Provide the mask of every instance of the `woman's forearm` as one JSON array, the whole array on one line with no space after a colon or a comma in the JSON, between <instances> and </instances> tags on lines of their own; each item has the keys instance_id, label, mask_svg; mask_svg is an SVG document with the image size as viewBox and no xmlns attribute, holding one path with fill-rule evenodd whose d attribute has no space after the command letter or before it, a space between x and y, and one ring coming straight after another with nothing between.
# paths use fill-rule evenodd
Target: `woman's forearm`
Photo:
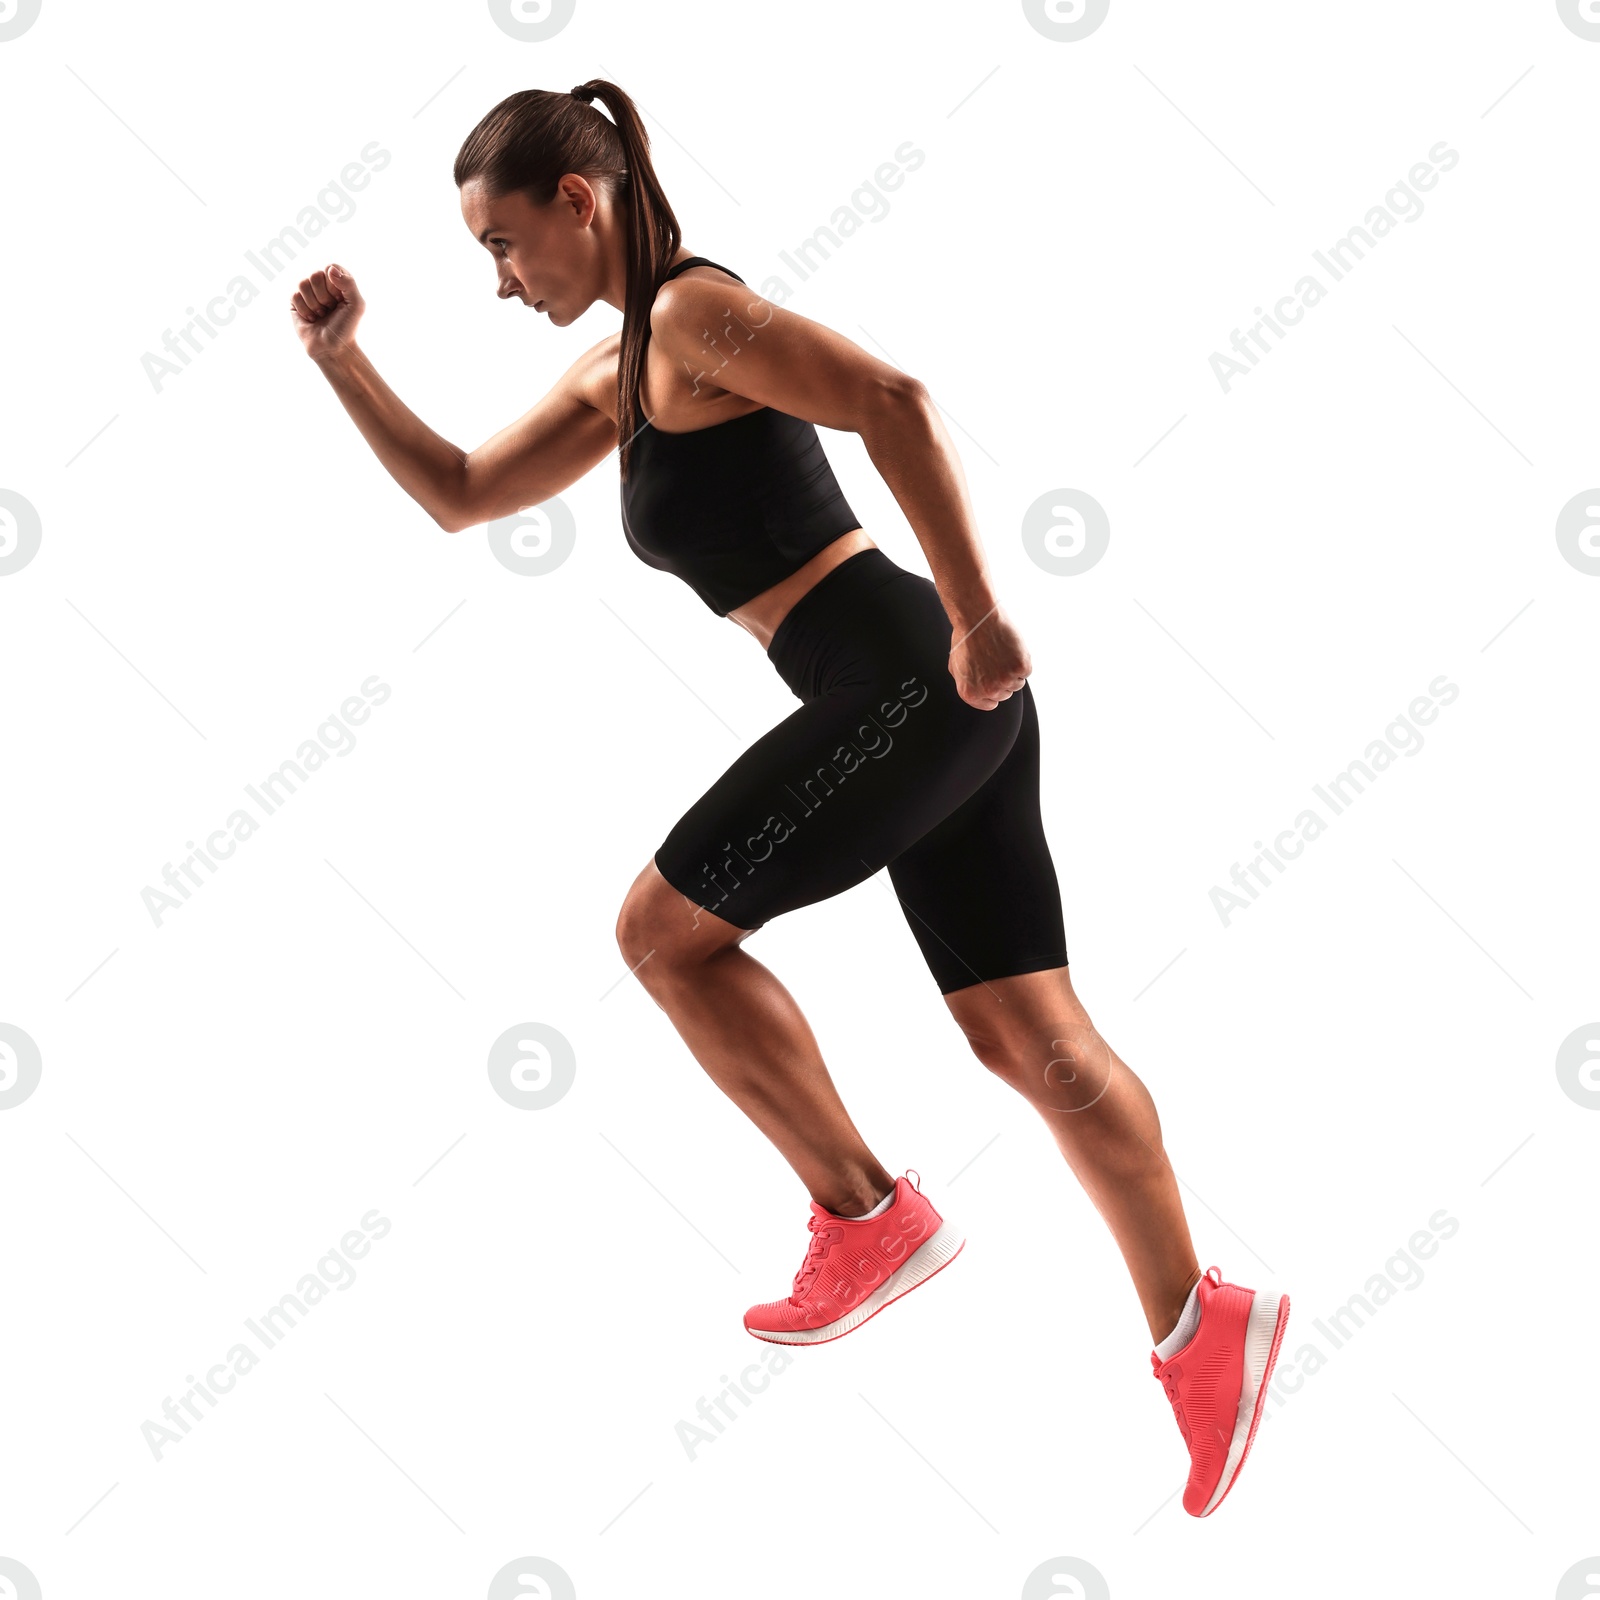
<instances>
[{"instance_id":1,"label":"woman's forearm","mask_svg":"<svg viewBox=\"0 0 1600 1600\"><path fill-rule=\"evenodd\" d=\"M868 453L909 522L926 556L938 592L958 636L977 627L998 606L960 461L929 392L919 383L895 396L869 426L859 430Z\"/></svg>"},{"instance_id":2,"label":"woman's forearm","mask_svg":"<svg viewBox=\"0 0 1600 1600\"><path fill-rule=\"evenodd\" d=\"M399 399L358 346L351 344L314 358L356 426L395 481L442 526L453 532L459 526L467 455L432 430Z\"/></svg>"}]
</instances>

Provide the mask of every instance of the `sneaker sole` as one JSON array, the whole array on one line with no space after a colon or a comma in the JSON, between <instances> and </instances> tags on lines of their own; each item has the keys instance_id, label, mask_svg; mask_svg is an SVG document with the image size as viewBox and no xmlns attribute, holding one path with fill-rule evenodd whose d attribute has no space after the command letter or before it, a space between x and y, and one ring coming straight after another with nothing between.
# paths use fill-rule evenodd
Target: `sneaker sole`
<instances>
[{"instance_id":1,"label":"sneaker sole","mask_svg":"<svg viewBox=\"0 0 1600 1600\"><path fill-rule=\"evenodd\" d=\"M965 1245L964 1235L956 1225L947 1220L905 1262L856 1307L842 1317L815 1329L791 1330L758 1330L747 1326L746 1331L762 1341L789 1345L807 1345L830 1341L851 1332L886 1306L927 1281L955 1259Z\"/></svg>"},{"instance_id":2,"label":"sneaker sole","mask_svg":"<svg viewBox=\"0 0 1600 1600\"><path fill-rule=\"evenodd\" d=\"M1257 1292L1252 1303L1245 1338L1244 1370L1236 1421L1222 1475L1205 1508L1198 1515L1209 1516L1225 1500L1247 1457L1263 1412L1259 1399L1272 1375L1288 1320L1290 1305L1289 1296Z\"/></svg>"}]
</instances>

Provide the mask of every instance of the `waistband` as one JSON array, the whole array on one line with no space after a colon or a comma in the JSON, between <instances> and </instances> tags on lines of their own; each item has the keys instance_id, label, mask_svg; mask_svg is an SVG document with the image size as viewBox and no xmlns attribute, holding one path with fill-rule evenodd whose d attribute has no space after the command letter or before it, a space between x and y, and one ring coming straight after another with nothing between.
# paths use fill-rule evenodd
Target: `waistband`
<instances>
[{"instance_id":1,"label":"waistband","mask_svg":"<svg viewBox=\"0 0 1600 1600\"><path fill-rule=\"evenodd\" d=\"M910 575L879 548L874 546L854 554L829 571L796 602L783 617L767 649L768 656L781 675L788 679L793 655L803 639L856 596L869 592L898 577Z\"/></svg>"}]
</instances>

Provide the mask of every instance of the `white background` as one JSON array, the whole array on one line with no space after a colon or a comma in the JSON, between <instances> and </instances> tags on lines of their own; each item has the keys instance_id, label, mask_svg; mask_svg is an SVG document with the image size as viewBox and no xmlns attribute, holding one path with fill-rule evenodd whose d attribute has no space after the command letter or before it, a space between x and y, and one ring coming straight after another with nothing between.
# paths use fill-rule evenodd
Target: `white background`
<instances>
[{"instance_id":1,"label":"white background","mask_svg":"<svg viewBox=\"0 0 1600 1600\"><path fill-rule=\"evenodd\" d=\"M579 1596L1081 1595L1077 1580L1028 1577L1057 1556L1091 1564L1111 1595L1556 1594L1563 1572L1595 1553L1592 1182L1600 1114L1561 1092L1556 1048L1595 1017L1595 578L1561 557L1556 514L1596 481L1593 127L1599 55L1554 5L1113 5L1089 38L1051 41L1020 7L581 3L550 42L518 43L481 4L247 8L46 3L36 24L0 47L4 309L0 484L37 508L40 552L0 584L0 1019L38 1044L40 1086L0 1118L0 1554L31 1570L45 1596L480 1594L515 1557L556 1562ZM1177 1502L1187 1463L1117 1251L1031 1111L967 1054L882 877L773 924L751 943L806 1007L851 1112L890 1171L911 1167L971 1241L953 1269L846 1340L805 1351L691 1461L675 1427L767 1349L740 1327L746 1305L784 1294L805 1246L806 1197L787 1167L706 1077L618 957L612 926L624 892L680 812L793 701L752 640L625 547L613 456L562 497L579 527L575 554L543 578L508 572L480 529L446 536L381 470L289 330L281 277L158 393L140 363L374 140L393 158L305 258L347 264L370 301L362 342L397 392L448 439L470 447L518 415L621 317L604 304L564 331L493 295L493 265L460 222L450 162L476 119L509 91L616 80L641 104L686 241L924 380L947 413L1002 592L1034 653L1047 829L1063 888L1074 981L1100 1028L1155 1093L1204 1266L1294 1297L1284 1364L1441 1209L1459 1229L1267 1422L1229 1502L1198 1523ZM376 673L393 691L357 736L158 928L140 896ZM140 1431L374 1208L393 1226L328 1298L158 1462ZM1230 927L1207 898L1443 673L1460 695ZM1444 140L1460 162L1227 394L1207 363ZM1111 519L1108 554L1081 577L1045 573L1021 547L1024 511L1059 487L1093 495ZM547 1110L513 1109L489 1084L490 1043L530 1021L572 1041L577 1081ZM806 282L781 263L910 139L927 160ZM913 535L854 435L823 435L852 507L894 560L927 571Z\"/></svg>"}]
</instances>

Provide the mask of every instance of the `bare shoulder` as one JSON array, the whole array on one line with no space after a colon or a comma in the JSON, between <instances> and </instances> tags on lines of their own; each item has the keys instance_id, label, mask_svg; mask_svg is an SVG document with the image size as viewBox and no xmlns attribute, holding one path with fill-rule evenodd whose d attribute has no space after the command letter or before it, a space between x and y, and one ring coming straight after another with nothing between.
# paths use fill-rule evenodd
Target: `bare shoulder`
<instances>
[{"instance_id":1,"label":"bare shoulder","mask_svg":"<svg viewBox=\"0 0 1600 1600\"><path fill-rule=\"evenodd\" d=\"M771 328L780 310L751 287L716 267L696 265L661 286L651 306L651 343L677 374L690 378L697 397L719 399L731 393L749 396L749 391L730 381L729 361L736 355L753 352L763 342L757 335Z\"/></svg>"},{"instance_id":2,"label":"bare shoulder","mask_svg":"<svg viewBox=\"0 0 1600 1600\"><path fill-rule=\"evenodd\" d=\"M662 340L675 356L692 350L707 351L707 331L730 328L735 338L740 338L740 323L752 331L770 321L778 309L755 289L713 266L700 265L688 269L660 287L651 307L651 338Z\"/></svg>"},{"instance_id":3,"label":"bare shoulder","mask_svg":"<svg viewBox=\"0 0 1600 1600\"><path fill-rule=\"evenodd\" d=\"M710 267L691 268L663 286L652 307L652 345L690 378L697 393L713 388L717 399L733 394L824 427L842 431L864 431L907 403L922 404L923 385L830 327L773 302L752 288Z\"/></svg>"}]
</instances>

